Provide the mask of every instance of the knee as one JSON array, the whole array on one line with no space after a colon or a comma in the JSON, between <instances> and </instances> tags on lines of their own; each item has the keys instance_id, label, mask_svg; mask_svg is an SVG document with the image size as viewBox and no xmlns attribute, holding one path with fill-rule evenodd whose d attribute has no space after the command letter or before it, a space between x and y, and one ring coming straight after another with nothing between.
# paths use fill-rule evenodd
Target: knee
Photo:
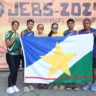
<instances>
[{"instance_id":1,"label":"knee","mask_svg":"<svg viewBox=\"0 0 96 96\"><path fill-rule=\"evenodd\" d=\"M17 75L17 70L15 69L11 71L11 74L15 75L16 73Z\"/></svg>"}]
</instances>

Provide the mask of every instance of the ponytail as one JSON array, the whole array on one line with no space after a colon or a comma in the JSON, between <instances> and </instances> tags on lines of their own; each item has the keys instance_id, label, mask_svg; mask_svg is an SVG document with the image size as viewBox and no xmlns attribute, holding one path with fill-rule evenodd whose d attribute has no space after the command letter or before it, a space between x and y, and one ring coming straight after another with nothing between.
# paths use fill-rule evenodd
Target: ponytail
<instances>
[{"instance_id":1,"label":"ponytail","mask_svg":"<svg viewBox=\"0 0 96 96\"><path fill-rule=\"evenodd\" d=\"M52 29L48 35L48 37L52 36Z\"/></svg>"}]
</instances>

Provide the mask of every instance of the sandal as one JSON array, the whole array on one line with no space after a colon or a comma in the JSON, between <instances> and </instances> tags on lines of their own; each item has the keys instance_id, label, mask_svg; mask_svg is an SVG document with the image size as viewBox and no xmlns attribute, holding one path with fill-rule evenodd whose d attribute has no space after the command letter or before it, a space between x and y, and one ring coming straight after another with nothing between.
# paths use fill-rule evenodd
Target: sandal
<instances>
[{"instance_id":1,"label":"sandal","mask_svg":"<svg viewBox=\"0 0 96 96\"><path fill-rule=\"evenodd\" d=\"M65 86L64 85L60 85L59 88L59 90L64 90L65 88Z\"/></svg>"},{"instance_id":2,"label":"sandal","mask_svg":"<svg viewBox=\"0 0 96 96\"><path fill-rule=\"evenodd\" d=\"M58 85L53 85L53 90L58 90Z\"/></svg>"},{"instance_id":3,"label":"sandal","mask_svg":"<svg viewBox=\"0 0 96 96\"><path fill-rule=\"evenodd\" d=\"M29 92L30 91L29 87L25 87L23 88L24 92Z\"/></svg>"},{"instance_id":4,"label":"sandal","mask_svg":"<svg viewBox=\"0 0 96 96\"><path fill-rule=\"evenodd\" d=\"M35 90L33 89L35 88L31 85L29 85L30 92L31 91Z\"/></svg>"}]
</instances>

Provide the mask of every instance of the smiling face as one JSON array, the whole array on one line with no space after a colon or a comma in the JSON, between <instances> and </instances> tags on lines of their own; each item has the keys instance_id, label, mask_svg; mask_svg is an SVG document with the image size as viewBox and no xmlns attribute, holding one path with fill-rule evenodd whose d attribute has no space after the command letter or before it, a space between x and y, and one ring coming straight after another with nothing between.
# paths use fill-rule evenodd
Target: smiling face
<instances>
[{"instance_id":1,"label":"smiling face","mask_svg":"<svg viewBox=\"0 0 96 96\"><path fill-rule=\"evenodd\" d=\"M74 24L75 26L74 22L71 22L71 21L67 23L68 28L69 30L73 30L74 28Z\"/></svg>"},{"instance_id":2,"label":"smiling face","mask_svg":"<svg viewBox=\"0 0 96 96\"><path fill-rule=\"evenodd\" d=\"M58 25L57 24L53 24L55 25L52 25L51 29L53 33L56 33L58 29Z\"/></svg>"},{"instance_id":3,"label":"smiling face","mask_svg":"<svg viewBox=\"0 0 96 96\"><path fill-rule=\"evenodd\" d=\"M38 34L42 34L44 30L44 26L41 24L39 24L37 28L38 32Z\"/></svg>"},{"instance_id":4,"label":"smiling face","mask_svg":"<svg viewBox=\"0 0 96 96\"><path fill-rule=\"evenodd\" d=\"M34 25L34 23L32 22L28 22L27 25L28 29L31 30L33 29Z\"/></svg>"},{"instance_id":5,"label":"smiling face","mask_svg":"<svg viewBox=\"0 0 96 96\"><path fill-rule=\"evenodd\" d=\"M91 26L91 22L89 20L85 20L84 22L83 20L83 26L85 30L91 29L90 28Z\"/></svg>"},{"instance_id":6,"label":"smiling face","mask_svg":"<svg viewBox=\"0 0 96 96\"><path fill-rule=\"evenodd\" d=\"M15 33L19 27L19 24L16 22L15 21L12 25L12 31L13 29Z\"/></svg>"}]
</instances>

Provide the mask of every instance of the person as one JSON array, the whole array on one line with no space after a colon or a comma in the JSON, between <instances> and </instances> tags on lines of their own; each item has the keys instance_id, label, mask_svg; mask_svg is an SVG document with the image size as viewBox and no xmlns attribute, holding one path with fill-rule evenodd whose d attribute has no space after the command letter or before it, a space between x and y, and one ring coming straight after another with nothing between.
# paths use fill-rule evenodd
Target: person
<instances>
[{"instance_id":1,"label":"person","mask_svg":"<svg viewBox=\"0 0 96 96\"><path fill-rule=\"evenodd\" d=\"M69 19L68 18L67 23L68 31L67 29L64 33L64 36L70 36L77 35L78 34L76 30L74 30L75 22L73 19ZM66 87L66 90L71 91L73 88L74 91L78 91L78 88L76 83L68 83Z\"/></svg>"},{"instance_id":2,"label":"person","mask_svg":"<svg viewBox=\"0 0 96 96\"><path fill-rule=\"evenodd\" d=\"M91 23L90 19L86 18L85 20L84 18L83 25L84 29L81 30L77 33L80 34L86 34L93 33L95 35L94 40L93 53L93 81L91 85L91 86L87 83L84 84L83 89L84 90L89 90L87 89L91 88L91 91L96 91L96 85L95 87L96 77L96 50L95 52L96 48L96 29L92 28L91 27Z\"/></svg>"},{"instance_id":3,"label":"person","mask_svg":"<svg viewBox=\"0 0 96 96\"><path fill-rule=\"evenodd\" d=\"M46 37L47 35L43 32L44 30L44 25L42 24L38 24L37 27L37 31L35 35L35 36L40 37ZM48 89L48 85L47 84L43 84L39 83L38 85L38 89Z\"/></svg>"},{"instance_id":4,"label":"person","mask_svg":"<svg viewBox=\"0 0 96 96\"><path fill-rule=\"evenodd\" d=\"M21 51L20 53L21 46L19 38L19 34L16 32L19 26L19 22L17 21L13 21L11 25L12 28L13 29L5 33L5 40L7 48L6 59L8 65L10 70L10 73L8 79L8 85L7 92L11 94L15 92L19 92L20 90L16 87L17 75L20 63L20 55Z\"/></svg>"},{"instance_id":5,"label":"person","mask_svg":"<svg viewBox=\"0 0 96 96\"><path fill-rule=\"evenodd\" d=\"M44 30L44 25L42 24L38 24L37 27L37 33L36 31L35 36L39 37L37 36L42 37L43 36L44 37L48 35L43 32Z\"/></svg>"},{"instance_id":6,"label":"person","mask_svg":"<svg viewBox=\"0 0 96 96\"><path fill-rule=\"evenodd\" d=\"M21 32L21 36L34 36L34 31L32 31L32 30L34 26L34 21L32 19L28 19L30 20L27 20L27 29L25 29L25 30ZM23 87L24 91L24 92L28 92L34 90L34 87L30 84L24 83L24 89ZM24 62L23 53L22 55L22 60L23 66L24 68Z\"/></svg>"},{"instance_id":7,"label":"person","mask_svg":"<svg viewBox=\"0 0 96 96\"><path fill-rule=\"evenodd\" d=\"M58 31L58 27L59 27L57 23L53 23L51 26L51 30L48 35L48 37L52 37L50 36L54 37L59 36L64 36L63 33L59 32ZM65 87L61 84L61 85L54 84L53 86L53 90L64 90Z\"/></svg>"},{"instance_id":8,"label":"person","mask_svg":"<svg viewBox=\"0 0 96 96\"><path fill-rule=\"evenodd\" d=\"M63 36L63 33L59 32L56 31L58 31L58 27L59 27L57 23L53 23L51 26L51 30L48 35L48 37L52 37L50 36L54 37L59 36Z\"/></svg>"}]
</instances>

